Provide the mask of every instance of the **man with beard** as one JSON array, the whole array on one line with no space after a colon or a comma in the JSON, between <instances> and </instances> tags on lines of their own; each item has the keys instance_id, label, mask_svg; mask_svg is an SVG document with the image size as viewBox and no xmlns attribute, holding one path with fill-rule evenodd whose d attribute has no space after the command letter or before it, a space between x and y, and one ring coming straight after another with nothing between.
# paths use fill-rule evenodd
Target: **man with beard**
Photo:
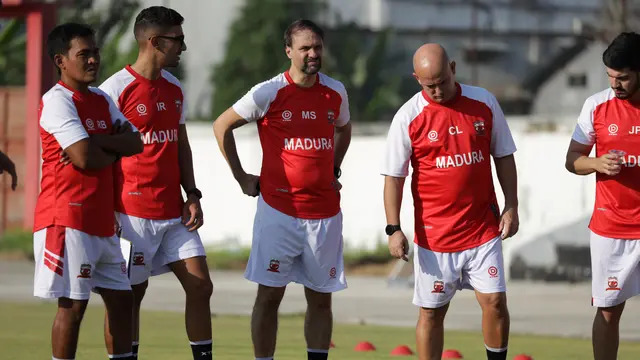
<instances>
[{"instance_id":1,"label":"man with beard","mask_svg":"<svg viewBox=\"0 0 640 360\"><path fill-rule=\"evenodd\" d=\"M255 86L214 122L214 132L219 146L243 192L250 196L259 196L254 224L252 250L245 274L246 279L259 284L251 322L255 359L273 359L276 341L278 309L288 283L293 281L304 285L307 302L305 333L309 360L327 359L332 330L331 293L346 288L343 265L342 216L340 209L340 166L350 143L351 133L347 95L343 84L319 72L321 65L323 46L323 30L309 20L297 20L289 26L284 34L285 52L292 62L289 70ZM256 121L263 152L261 177L245 173L239 160L232 130L253 121Z\"/></svg>"},{"instance_id":2,"label":"man with beard","mask_svg":"<svg viewBox=\"0 0 640 360\"><path fill-rule=\"evenodd\" d=\"M153 6L142 10L136 19L133 31L140 49L136 62L113 75L100 86L113 100L126 117L141 131L145 151L131 159L124 159L116 165L116 208L124 249L130 249L129 273L134 296L133 351L137 357L138 349L140 308L150 276L172 271L180 282L186 294L185 325L194 360L212 359L212 338L210 300L213 288L205 258L205 251L197 230L204 223L200 203L201 194L195 183L192 158L185 122L186 112L185 96L179 80L163 68L178 66L181 53L186 50L182 25L184 18L175 10L160 6ZM182 199L181 188L186 192L186 201Z\"/></svg>"},{"instance_id":3,"label":"man with beard","mask_svg":"<svg viewBox=\"0 0 640 360\"><path fill-rule=\"evenodd\" d=\"M592 331L592 341L595 360L616 360L619 341L619 322L627 299L640 294L640 178L640 168L637 161L640 156L640 126L637 119L640 114L640 52L640 35L635 33L620 33L603 53L603 60L611 87L588 98L581 111L566 157L566 169L578 175L586 175L596 172L596 196L594 209L589 227L591 231L590 239L592 272L592 305L597 308ZM588 157L595 144L596 148L595 157Z\"/></svg>"}]
</instances>

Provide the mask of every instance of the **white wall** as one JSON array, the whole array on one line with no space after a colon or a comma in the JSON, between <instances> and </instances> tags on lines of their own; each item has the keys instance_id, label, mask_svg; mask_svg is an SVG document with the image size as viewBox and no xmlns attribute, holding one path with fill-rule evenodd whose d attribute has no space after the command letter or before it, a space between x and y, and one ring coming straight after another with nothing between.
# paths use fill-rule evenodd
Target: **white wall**
<instances>
[{"instance_id":1,"label":"white wall","mask_svg":"<svg viewBox=\"0 0 640 360\"><path fill-rule=\"evenodd\" d=\"M518 124L512 121L512 128L517 146L516 161L518 166L521 228L518 236L504 243L507 256L515 249L544 233L588 215L592 210L594 194L594 176L580 177L567 172L564 167L565 153L572 133L568 130L558 133L525 133ZM200 231L205 244L217 246L250 246L256 199L244 196L233 178L217 147L210 124L189 124L189 134L194 157L196 179L205 196L202 201L205 214L205 224ZM379 165L382 157L385 135L355 136L342 166L343 174L342 208L344 215L344 235L346 247L371 248L379 241L386 241L383 230L385 221L382 197L383 177L379 175ZM240 157L246 170L258 174L260 168L261 150L254 125L248 125L236 132L236 139ZM403 202L402 215L403 228L410 233L413 226L412 200L407 180ZM498 181L494 179L499 200L502 205L502 196Z\"/></svg>"}]
</instances>

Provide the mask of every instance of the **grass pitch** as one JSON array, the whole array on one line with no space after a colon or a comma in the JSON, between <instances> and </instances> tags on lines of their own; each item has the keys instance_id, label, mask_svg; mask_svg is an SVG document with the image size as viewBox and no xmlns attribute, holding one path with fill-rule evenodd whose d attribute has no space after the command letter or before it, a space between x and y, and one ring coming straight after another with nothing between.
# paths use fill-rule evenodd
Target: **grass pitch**
<instances>
[{"instance_id":1,"label":"grass pitch","mask_svg":"<svg viewBox=\"0 0 640 360\"><path fill-rule=\"evenodd\" d=\"M0 358L7 360L14 359L50 359L50 331L55 311L55 305L50 303L14 303L0 302L0 317L3 325L0 329ZM405 344L415 351L414 329L366 325L348 325L336 323L333 337L336 348L330 351L330 359L353 360L365 360L399 358L388 355L395 346ZM181 313L145 311L142 315L141 341L139 358L159 360L191 359L192 357L184 329L184 319ZM585 339L572 339L519 335L512 335L510 340L509 359L520 353L531 354L535 360L583 360L592 358L590 341ZM214 359L227 360L242 360L253 359L248 316L215 316L213 320L214 336ZM102 333L103 311L101 306L88 306L82 328L76 359L106 359ZM299 316L282 316L280 322L276 360L294 360L307 359L303 331L303 318ZM481 333L446 332L445 348L455 348L462 352L464 359L486 359ZM619 360L640 359L640 343L621 343ZM352 351L356 344L364 339L372 343L378 348L375 352L364 353ZM417 356L405 356L400 358L415 359Z\"/></svg>"}]
</instances>

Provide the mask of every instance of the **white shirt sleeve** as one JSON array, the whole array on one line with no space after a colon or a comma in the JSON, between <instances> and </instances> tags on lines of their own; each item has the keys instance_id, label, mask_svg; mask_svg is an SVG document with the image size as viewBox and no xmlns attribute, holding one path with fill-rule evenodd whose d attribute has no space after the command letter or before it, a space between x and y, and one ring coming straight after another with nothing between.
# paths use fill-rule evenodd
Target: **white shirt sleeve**
<instances>
[{"instance_id":1,"label":"white shirt sleeve","mask_svg":"<svg viewBox=\"0 0 640 360\"><path fill-rule=\"evenodd\" d=\"M278 90L270 82L264 82L255 86L233 105L233 110L248 122L256 121L263 118L267 113L270 105L275 98Z\"/></svg>"},{"instance_id":2,"label":"white shirt sleeve","mask_svg":"<svg viewBox=\"0 0 640 360\"><path fill-rule=\"evenodd\" d=\"M595 131L593 125L593 115L595 108L595 104L591 99L587 99L584 104L581 112L579 116L578 121L571 139L585 145L594 145L596 140L595 135Z\"/></svg>"},{"instance_id":3,"label":"white shirt sleeve","mask_svg":"<svg viewBox=\"0 0 640 360\"><path fill-rule=\"evenodd\" d=\"M71 99L61 94L54 94L44 102L40 117L40 125L47 133L52 134L63 150L77 142L89 137L80 119L74 104Z\"/></svg>"},{"instance_id":4,"label":"white shirt sleeve","mask_svg":"<svg viewBox=\"0 0 640 360\"><path fill-rule=\"evenodd\" d=\"M491 153L494 158L499 158L511 155L517 151L516 147L511 133L503 112L496 98L491 94L490 105L493 116L493 123L491 135L491 142L490 147Z\"/></svg>"},{"instance_id":5,"label":"white shirt sleeve","mask_svg":"<svg viewBox=\"0 0 640 360\"><path fill-rule=\"evenodd\" d=\"M120 93L117 89L117 82L114 80L110 78L101 84L98 88L100 90L110 98L113 102L119 108L120 104L119 103L119 99Z\"/></svg>"},{"instance_id":6,"label":"white shirt sleeve","mask_svg":"<svg viewBox=\"0 0 640 360\"><path fill-rule=\"evenodd\" d=\"M339 116L336 120L336 126L339 127L345 126L350 120L350 116L349 103L348 96L346 90L342 84L342 85L339 91L338 91L340 95L342 100L340 108L340 112Z\"/></svg>"},{"instance_id":7,"label":"white shirt sleeve","mask_svg":"<svg viewBox=\"0 0 640 360\"><path fill-rule=\"evenodd\" d=\"M409 134L409 125L412 120L401 108L392 121L388 134L385 147L384 161L381 172L382 175L397 177L404 177L408 176L409 163L412 152L412 143Z\"/></svg>"}]
</instances>

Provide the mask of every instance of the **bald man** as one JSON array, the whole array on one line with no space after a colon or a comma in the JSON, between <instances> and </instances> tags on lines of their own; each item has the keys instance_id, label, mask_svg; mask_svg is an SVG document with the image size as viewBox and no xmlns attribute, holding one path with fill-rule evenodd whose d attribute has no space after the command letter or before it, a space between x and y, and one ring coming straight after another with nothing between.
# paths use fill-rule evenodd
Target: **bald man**
<instances>
[{"instance_id":1,"label":"bald man","mask_svg":"<svg viewBox=\"0 0 640 360\"><path fill-rule=\"evenodd\" d=\"M139 46L139 53L136 62L113 75L100 86L113 100L124 114L140 131L144 145L144 151L131 159L122 159L116 166L116 216L120 226L123 251L129 257L128 268L134 296L133 350L137 355L139 334L139 310L150 276L172 271L181 283L186 293L185 319L187 334L190 341L194 359L212 359L212 338L210 304L212 285L205 257L205 251L197 230L204 223L200 204L201 192L196 188L191 151L185 125L186 111L185 96L179 80L162 68L178 66L181 53L186 50L185 38L182 27L183 18L177 11L160 6L154 6L141 11L135 21L134 34ZM186 194L186 199L182 199L181 186Z\"/></svg>"},{"instance_id":2,"label":"bald man","mask_svg":"<svg viewBox=\"0 0 640 360\"><path fill-rule=\"evenodd\" d=\"M502 241L514 235L518 229L517 175L513 154L516 148L502 111L494 96L485 89L457 83L455 79L456 63L450 60L444 48L437 44L425 44L416 51L413 61L415 78L422 89L401 107L393 119L388 135L382 173L385 177L384 198L389 249L392 256L407 260L409 245L400 223L400 209L404 183L410 162L413 169L412 190L415 210L414 267L415 285L413 303L420 307L416 335L419 360L439 360L442 354L444 333L443 322L450 302L457 290L464 288L473 289L483 312L482 325L488 359L506 359L509 328L509 317L506 301L506 291L502 252ZM505 209L500 213L494 189L489 156L493 156L497 173L505 198Z\"/></svg>"}]
</instances>

